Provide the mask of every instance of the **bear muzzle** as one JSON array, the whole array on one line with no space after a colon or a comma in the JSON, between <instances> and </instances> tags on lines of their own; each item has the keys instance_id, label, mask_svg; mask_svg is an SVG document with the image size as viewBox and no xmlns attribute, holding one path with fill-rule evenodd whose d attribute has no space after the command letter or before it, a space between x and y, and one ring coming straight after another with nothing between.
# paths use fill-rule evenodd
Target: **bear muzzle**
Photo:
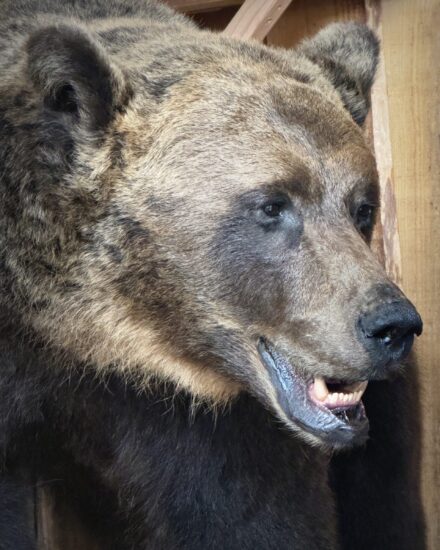
<instances>
[{"instance_id":1,"label":"bear muzzle","mask_svg":"<svg viewBox=\"0 0 440 550\"><path fill-rule=\"evenodd\" d=\"M356 327L357 338L369 356L370 367L343 379L326 378L320 375L305 372L265 338L260 338L258 344L259 355L275 390L277 403L286 422L309 435L315 441L334 448L348 447L364 443L368 436L369 424L362 398L370 380L384 380L401 368L401 363L410 352L415 336L421 335L423 326L420 316L415 308L397 288L390 288L376 297L360 315Z\"/></svg>"}]
</instances>

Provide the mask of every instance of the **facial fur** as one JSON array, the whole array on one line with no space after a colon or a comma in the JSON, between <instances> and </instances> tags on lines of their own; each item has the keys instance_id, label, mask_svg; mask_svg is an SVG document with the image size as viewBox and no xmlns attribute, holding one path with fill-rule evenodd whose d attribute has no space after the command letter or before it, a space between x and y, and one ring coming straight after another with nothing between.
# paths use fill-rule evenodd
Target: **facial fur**
<instances>
[{"instance_id":1,"label":"facial fur","mask_svg":"<svg viewBox=\"0 0 440 550\"><path fill-rule=\"evenodd\" d=\"M52 14L49 1L46 16L20 20L18 33L5 23L9 56L4 56L2 72L14 75L0 85L1 114L0 301L15 311L21 326L38 341L48 343L67 363L85 362L98 371L114 369L146 387L151 377L167 380L202 400L224 405L240 391L250 391L295 429L280 405L277 391L257 351L258 338L265 337L307 376L364 380L374 374L370 356L356 335L356 318L380 300L394 300L400 291L383 292L390 284L368 247L373 219L361 227L355 215L361 205L379 206L375 162L356 123L364 120L377 57L377 42L365 27L352 24L332 26L294 52L242 43L196 29L190 22L165 8L148 4L143 13L108 20L85 12ZM282 209L280 220L266 214L266 206ZM344 44L336 60L335 41Z\"/></svg>"}]
</instances>

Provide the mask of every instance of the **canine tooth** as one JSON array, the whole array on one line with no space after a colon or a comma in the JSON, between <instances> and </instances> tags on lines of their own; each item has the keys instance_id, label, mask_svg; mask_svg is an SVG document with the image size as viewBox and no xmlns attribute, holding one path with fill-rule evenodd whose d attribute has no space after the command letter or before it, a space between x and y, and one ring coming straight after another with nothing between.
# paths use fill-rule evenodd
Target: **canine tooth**
<instances>
[{"instance_id":1,"label":"canine tooth","mask_svg":"<svg viewBox=\"0 0 440 550\"><path fill-rule=\"evenodd\" d=\"M324 401L327 397L329 393L327 386L324 379L321 377L315 377L313 387L313 392L316 398L320 401Z\"/></svg>"}]
</instances>

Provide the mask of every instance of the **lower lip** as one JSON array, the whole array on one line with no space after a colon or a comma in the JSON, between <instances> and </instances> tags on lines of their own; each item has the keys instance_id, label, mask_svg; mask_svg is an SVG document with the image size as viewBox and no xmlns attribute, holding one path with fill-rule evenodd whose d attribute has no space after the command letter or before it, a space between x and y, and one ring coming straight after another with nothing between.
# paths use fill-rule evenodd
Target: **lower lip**
<instances>
[{"instance_id":1,"label":"lower lip","mask_svg":"<svg viewBox=\"0 0 440 550\"><path fill-rule=\"evenodd\" d=\"M369 424L365 414L363 405L361 401L354 407L343 407L354 409L348 421L336 416L341 408L333 412L320 402L316 402L310 397L307 383L298 373L292 365L269 344L262 338L259 343L259 352L277 393L278 402L288 419L296 426L320 439L323 444L336 448L348 447L365 442L367 438Z\"/></svg>"}]
</instances>

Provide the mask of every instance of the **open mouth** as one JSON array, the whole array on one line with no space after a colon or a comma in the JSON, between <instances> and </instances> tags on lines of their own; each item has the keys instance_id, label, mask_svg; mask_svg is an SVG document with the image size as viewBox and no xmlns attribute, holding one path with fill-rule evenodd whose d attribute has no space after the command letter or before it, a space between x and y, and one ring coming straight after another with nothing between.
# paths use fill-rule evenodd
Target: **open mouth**
<instances>
[{"instance_id":1,"label":"open mouth","mask_svg":"<svg viewBox=\"0 0 440 550\"><path fill-rule=\"evenodd\" d=\"M362 396L367 386L368 381L348 381L328 379L319 376L313 377L308 377L302 373L293 365L270 344L263 338L259 338L258 349L264 365L276 390L279 404L288 418L305 431L331 446L340 447L363 443L367 439L369 426L362 400Z\"/></svg>"}]
</instances>

